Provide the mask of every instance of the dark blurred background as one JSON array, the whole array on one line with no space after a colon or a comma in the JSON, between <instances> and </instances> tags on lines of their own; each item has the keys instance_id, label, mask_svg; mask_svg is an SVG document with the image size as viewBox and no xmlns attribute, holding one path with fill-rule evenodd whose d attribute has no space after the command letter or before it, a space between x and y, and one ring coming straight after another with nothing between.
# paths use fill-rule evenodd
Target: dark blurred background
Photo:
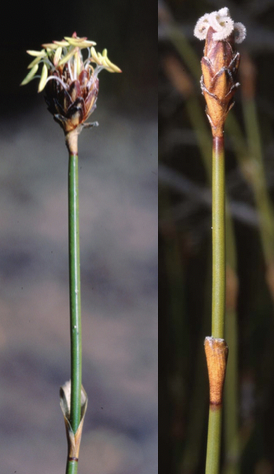
<instances>
[{"instance_id":1,"label":"dark blurred background","mask_svg":"<svg viewBox=\"0 0 274 474\"><path fill-rule=\"evenodd\" d=\"M210 128L204 113L205 104L200 89L200 65L204 44L192 36L198 17L227 5L234 21L243 23L247 29L247 38L238 48L241 53L240 77L241 87L235 96L236 103L227 120L225 129L227 194L229 202L227 226L227 276L226 337L230 350L225 390L222 454L220 473L233 474L248 473L269 474L274 472L273 435L274 362L273 339L274 335L273 286L274 238L273 225L274 143L273 139L274 107L273 81L274 75L274 2L266 0L233 2L186 0L159 1L159 324L159 411L160 474L194 474L204 473L206 446L208 408L208 381L203 345L204 337L211 335L211 141Z\"/></svg>"},{"instance_id":2,"label":"dark blurred background","mask_svg":"<svg viewBox=\"0 0 274 474\"><path fill-rule=\"evenodd\" d=\"M45 3L25 2L6 4L1 29L1 83L0 150L1 156L0 179L0 387L0 438L1 474L57 474L65 471L66 445L64 423L59 405L59 388L70 376L67 238L67 152L62 131L47 111L43 95L37 93L37 79L23 87L18 86L26 74L30 58L25 51L29 49L40 50L43 43L69 36L74 32L97 42L97 51L107 48L110 60L122 68L123 74L100 73L100 88L96 111L91 119L99 121L99 127L82 133L79 140L79 161L83 352L83 384L90 398L80 452L79 474L139 474L156 473L157 467L157 232L157 74L156 5L152 2L117 1L89 2L73 2L50 1Z\"/></svg>"}]
</instances>

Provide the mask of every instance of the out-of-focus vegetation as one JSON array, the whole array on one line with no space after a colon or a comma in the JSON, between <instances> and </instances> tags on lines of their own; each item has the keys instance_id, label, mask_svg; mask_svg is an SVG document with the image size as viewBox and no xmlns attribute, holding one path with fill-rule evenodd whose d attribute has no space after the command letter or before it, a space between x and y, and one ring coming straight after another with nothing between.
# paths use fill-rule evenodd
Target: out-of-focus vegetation
<instances>
[{"instance_id":1,"label":"out-of-focus vegetation","mask_svg":"<svg viewBox=\"0 0 274 474\"><path fill-rule=\"evenodd\" d=\"M225 6L229 7L233 20L243 22L247 28L247 38L239 49L241 53L240 77L241 87L235 96L236 104L229 116L225 127L227 206L227 292L226 337L230 350L225 390L222 463L220 473L231 474L249 473L268 474L274 471L274 432L273 428L274 408L272 401L274 397L274 217L273 204L274 148L273 132L274 104L273 84L274 74L274 7L271 1L230 3L168 0L159 4L159 239L159 312L160 366L159 377L160 409L159 430L160 474L196 474L204 472L208 407L208 385L203 343L205 336L210 336L211 292L211 143L210 127L204 112L205 104L200 89L199 80L201 73L199 63L204 45L193 37L193 28L199 16Z\"/></svg>"}]
</instances>

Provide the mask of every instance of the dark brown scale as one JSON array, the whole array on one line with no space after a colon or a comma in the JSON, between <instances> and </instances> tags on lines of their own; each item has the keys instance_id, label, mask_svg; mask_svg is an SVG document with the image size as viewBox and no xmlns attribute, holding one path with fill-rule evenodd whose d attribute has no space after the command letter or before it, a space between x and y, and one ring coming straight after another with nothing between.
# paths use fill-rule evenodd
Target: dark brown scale
<instances>
[{"instance_id":1,"label":"dark brown scale","mask_svg":"<svg viewBox=\"0 0 274 474\"><path fill-rule=\"evenodd\" d=\"M73 102L70 95L67 91L63 89L58 95L57 93L58 100L59 100L62 105L63 103L63 108L64 112L70 107Z\"/></svg>"},{"instance_id":2,"label":"dark brown scale","mask_svg":"<svg viewBox=\"0 0 274 474\"><path fill-rule=\"evenodd\" d=\"M64 115L64 110L61 105L58 101L57 99L53 99L54 104L55 108L55 110L58 114L63 115Z\"/></svg>"},{"instance_id":3,"label":"dark brown scale","mask_svg":"<svg viewBox=\"0 0 274 474\"><path fill-rule=\"evenodd\" d=\"M79 97L81 94L80 84L78 80L77 80L73 82L72 83L69 88L68 92L71 98L72 102L76 101L77 97Z\"/></svg>"},{"instance_id":4,"label":"dark brown scale","mask_svg":"<svg viewBox=\"0 0 274 474\"><path fill-rule=\"evenodd\" d=\"M48 110L53 114L55 119L62 127L66 133L71 131L86 121L89 116L94 110L96 105L96 101L99 89L99 80L97 79L91 83L90 81L91 75L89 71L83 69L76 80L72 81L67 64L63 67L60 67L49 73L49 76L58 77L60 78L66 87L64 88L59 80L52 79L48 81L45 88L46 94L45 98L48 106Z\"/></svg>"},{"instance_id":5,"label":"dark brown scale","mask_svg":"<svg viewBox=\"0 0 274 474\"><path fill-rule=\"evenodd\" d=\"M82 119L84 115L85 107L85 103L83 98L82 97L78 97L75 102L72 103L67 112L67 117L70 118L71 118L77 113L81 118Z\"/></svg>"}]
</instances>

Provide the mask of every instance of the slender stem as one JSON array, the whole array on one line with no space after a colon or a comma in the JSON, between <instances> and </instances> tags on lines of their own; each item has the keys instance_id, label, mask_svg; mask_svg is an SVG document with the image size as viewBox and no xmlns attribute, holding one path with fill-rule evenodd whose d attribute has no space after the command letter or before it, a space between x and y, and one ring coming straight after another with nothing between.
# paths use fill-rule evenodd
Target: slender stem
<instances>
[{"instance_id":1,"label":"slender stem","mask_svg":"<svg viewBox=\"0 0 274 474\"><path fill-rule=\"evenodd\" d=\"M77 474L78 470L78 462L74 461L69 461L68 459L66 469L66 474Z\"/></svg>"},{"instance_id":2,"label":"slender stem","mask_svg":"<svg viewBox=\"0 0 274 474\"><path fill-rule=\"evenodd\" d=\"M212 272L212 337L209 345L210 355L215 353L217 358L221 350L225 352L224 331L225 293L225 286L226 282L225 277L225 173L224 146L223 137L213 137L212 174L212 237L213 239L212 252L213 267ZM221 440L222 392L226 361L223 365L222 374L219 381L220 367L214 356L214 362L210 369L208 364L210 387L210 399L206 463L206 474L219 474ZM218 385L219 395L215 401L212 397L212 387ZM223 348L214 353L213 346L218 343Z\"/></svg>"},{"instance_id":3,"label":"slender stem","mask_svg":"<svg viewBox=\"0 0 274 474\"><path fill-rule=\"evenodd\" d=\"M224 324L225 302L225 214L225 170L224 143L223 138L213 137L212 176L212 263L212 336L216 338L224 338Z\"/></svg>"},{"instance_id":4,"label":"slender stem","mask_svg":"<svg viewBox=\"0 0 274 474\"><path fill-rule=\"evenodd\" d=\"M209 412L208 431L207 447L206 464L206 471L205 469L206 474L219 474L220 449L221 423L221 407L216 408L218 409L210 408Z\"/></svg>"},{"instance_id":5,"label":"slender stem","mask_svg":"<svg viewBox=\"0 0 274 474\"><path fill-rule=\"evenodd\" d=\"M80 420L81 408L82 363L81 319L81 305L80 282L80 261L79 238L79 213L78 190L78 154L69 153L69 160L68 192L69 202L69 266L70 288L70 325L71 347L71 412L70 421L72 430L76 433Z\"/></svg>"}]
</instances>

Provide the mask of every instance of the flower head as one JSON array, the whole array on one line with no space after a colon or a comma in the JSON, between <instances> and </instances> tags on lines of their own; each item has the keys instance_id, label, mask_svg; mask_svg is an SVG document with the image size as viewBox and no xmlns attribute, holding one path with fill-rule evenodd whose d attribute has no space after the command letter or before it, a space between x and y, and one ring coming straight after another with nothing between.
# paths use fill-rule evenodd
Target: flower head
<instances>
[{"instance_id":1,"label":"flower head","mask_svg":"<svg viewBox=\"0 0 274 474\"><path fill-rule=\"evenodd\" d=\"M205 39L204 55L201 61L202 72L201 83L201 88L207 104L206 112L211 125L213 136L222 136L226 117L234 102L233 97L236 90L239 85L237 81L237 73L240 59L240 55L234 48L234 42L240 43L246 37L246 28L240 23L234 23L230 16L228 8L224 7L218 11L206 14L198 20L194 30L194 35L200 39Z\"/></svg>"},{"instance_id":2,"label":"flower head","mask_svg":"<svg viewBox=\"0 0 274 474\"><path fill-rule=\"evenodd\" d=\"M38 89L38 93L45 89L48 109L53 115L55 120L61 125L66 134L74 130L89 125L84 123L95 109L97 97L99 89L99 82L98 75L101 70L105 69L110 72L121 72L121 70L109 60L106 48L101 54L96 52L94 47L96 43L89 41L86 37L80 38L75 33L70 37L66 37L62 40L47 44L42 45L43 49L40 51L27 51L28 54L34 57L33 61L29 64L28 68L30 71L20 85L24 85L36 78L40 78ZM87 56L84 60L82 53L83 48L87 50ZM42 69L40 75L36 74L41 63Z\"/></svg>"}]
</instances>

